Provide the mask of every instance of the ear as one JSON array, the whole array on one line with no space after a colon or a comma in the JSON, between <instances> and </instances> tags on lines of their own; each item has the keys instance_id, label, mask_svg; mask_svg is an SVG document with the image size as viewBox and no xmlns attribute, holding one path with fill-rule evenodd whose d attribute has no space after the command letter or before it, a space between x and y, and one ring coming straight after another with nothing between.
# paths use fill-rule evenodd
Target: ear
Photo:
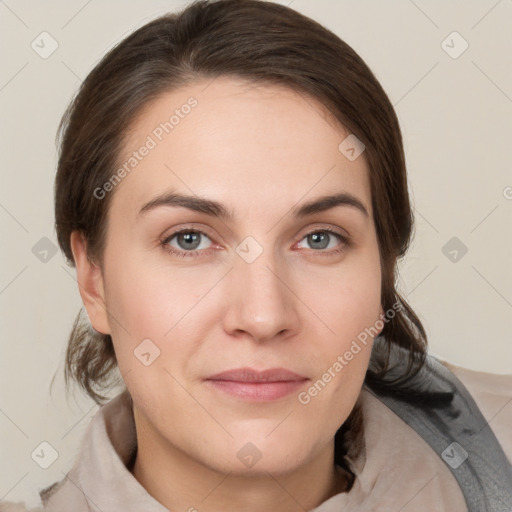
<instances>
[{"instance_id":1,"label":"ear","mask_svg":"<svg viewBox=\"0 0 512 512\"><path fill-rule=\"evenodd\" d=\"M82 232L74 230L71 234L70 239L70 243L76 267L79 292L91 323L95 330L104 334L111 334L105 299L103 277L101 268L97 265L90 261L87 255L87 242Z\"/></svg>"}]
</instances>

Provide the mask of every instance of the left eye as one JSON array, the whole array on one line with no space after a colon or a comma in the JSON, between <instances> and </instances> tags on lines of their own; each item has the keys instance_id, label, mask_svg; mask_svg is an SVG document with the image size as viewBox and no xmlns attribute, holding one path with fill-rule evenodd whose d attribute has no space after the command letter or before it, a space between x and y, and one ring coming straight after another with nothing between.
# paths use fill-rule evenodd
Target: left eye
<instances>
[{"instance_id":1,"label":"left eye","mask_svg":"<svg viewBox=\"0 0 512 512\"><path fill-rule=\"evenodd\" d=\"M302 239L307 241L310 245L310 248L322 250L323 249L329 249L337 246L335 242L332 246L330 242L337 238L339 243L339 241L344 242L344 237L339 234L329 230L320 230L308 234ZM303 242L301 241L299 244Z\"/></svg>"},{"instance_id":2,"label":"left eye","mask_svg":"<svg viewBox=\"0 0 512 512\"><path fill-rule=\"evenodd\" d=\"M185 251L192 251L197 250L208 249L208 246L204 246L201 239L205 238L209 240L209 237L204 233L200 231L193 231L189 230L175 233L167 238L164 242L164 244L169 245L175 249ZM178 245L177 246L171 243L175 241Z\"/></svg>"}]
</instances>

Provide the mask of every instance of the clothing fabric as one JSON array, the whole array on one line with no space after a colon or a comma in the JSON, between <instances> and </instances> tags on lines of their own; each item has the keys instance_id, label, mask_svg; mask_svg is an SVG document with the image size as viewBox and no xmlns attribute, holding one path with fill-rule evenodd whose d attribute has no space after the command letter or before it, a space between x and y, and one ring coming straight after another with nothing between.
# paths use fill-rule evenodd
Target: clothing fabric
<instances>
[{"instance_id":1,"label":"clothing fabric","mask_svg":"<svg viewBox=\"0 0 512 512\"><path fill-rule=\"evenodd\" d=\"M332 496L310 512L398 512L465 512L469 511L462 489L449 464L420 434L389 407L366 383L362 388L360 398L363 414L363 447L355 458L345 457L356 478L350 491ZM166 508L150 495L135 478L128 468L136 451L137 441L130 394L124 391L97 411L84 436L79 453L72 468L64 479L41 491L42 507L28 510L23 503L0 503L0 512L142 512L169 512ZM459 379L478 407L501 447L510 468L512 457L512 375L497 375L465 369L442 362L444 368ZM506 508L484 509L477 512L512 512L512 502Z\"/></svg>"},{"instance_id":2,"label":"clothing fabric","mask_svg":"<svg viewBox=\"0 0 512 512\"><path fill-rule=\"evenodd\" d=\"M413 377L398 385L394 385L392 390L383 387L381 381L370 383L378 398L421 436L437 454L442 457L459 483L469 510L474 511L486 510L511 512L512 498L512 467L491 428L468 391L454 373L445 368L435 357L428 357L420 369ZM402 374L404 363L408 358L408 353L405 349L392 344L390 352L391 367L386 371L385 381L394 380ZM387 345L381 340L374 345L370 367L377 365L381 368L387 352Z\"/></svg>"}]
</instances>

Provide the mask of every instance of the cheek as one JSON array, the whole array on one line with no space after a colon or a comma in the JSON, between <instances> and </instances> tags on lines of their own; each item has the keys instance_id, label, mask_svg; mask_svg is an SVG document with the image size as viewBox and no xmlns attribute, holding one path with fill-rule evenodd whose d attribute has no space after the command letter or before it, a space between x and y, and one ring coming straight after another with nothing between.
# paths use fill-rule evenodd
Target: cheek
<instances>
[{"instance_id":1,"label":"cheek","mask_svg":"<svg viewBox=\"0 0 512 512\"><path fill-rule=\"evenodd\" d=\"M196 269L192 270L171 268L169 264L160 266L148 263L147 258L135 254L118 266L111 265L106 283L105 292L110 313L121 321L129 332L136 336L161 338L178 322L188 314L200 300L208 288L208 284L212 280L212 276L204 272L200 272Z\"/></svg>"},{"instance_id":2,"label":"cheek","mask_svg":"<svg viewBox=\"0 0 512 512\"><path fill-rule=\"evenodd\" d=\"M304 302L316 313L318 326L325 335L327 353L344 350L347 345L362 332L373 326L379 318L381 303L381 279L380 264L377 252L369 255L355 254L341 265L338 270L327 275L319 273L315 275L308 274L302 281L300 296L305 298Z\"/></svg>"},{"instance_id":3,"label":"cheek","mask_svg":"<svg viewBox=\"0 0 512 512\"><path fill-rule=\"evenodd\" d=\"M302 296L307 297L321 321L315 319L319 332L324 332L323 336L316 335L315 366L318 371L316 377L299 402L320 414L329 410L333 414L324 420L333 428L340 425L347 417L355 402L363 384L371 353L374 338L377 334L381 302L381 280L380 263L377 250L371 254L365 255L359 254L346 261L346 265L340 266L339 272L333 273L330 278L316 279L309 277L304 280Z\"/></svg>"},{"instance_id":4,"label":"cheek","mask_svg":"<svg viewBox=\"0 0 512 512\"><path fill-rule=\"evenodd\" d=\"M173 268L167 263L156 265L147 263L149 258L135 254L125 257L122 264L112 264L116 259L112 252L108 261L105 257L105 294L114 346L121 373L131 372L132 378L136 378L142 370L147 377L146 384L150 385L151 375L160 374L164 367L168 369L179 367L181 362L190 360L198 348L207 315L208 299L207 294L223 274L224 270L218 268L215 272L193 268ZM154 360L150 368L145 368L141 363L142 354L147 354L146 359Z\"/></svg>"}]
</instances>

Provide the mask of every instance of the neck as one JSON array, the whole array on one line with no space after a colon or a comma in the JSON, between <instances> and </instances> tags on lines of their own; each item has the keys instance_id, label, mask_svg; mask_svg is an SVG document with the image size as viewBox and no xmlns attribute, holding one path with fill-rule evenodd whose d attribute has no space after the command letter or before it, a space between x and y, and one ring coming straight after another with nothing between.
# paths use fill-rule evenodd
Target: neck
<instances>
[{"instance_id":1,"label":"neck","mask_svg":"<svg viewBox=\"0 0 512 512\"><path fill-rule=\"evenodd\" d=\"M272 509L281 512L302 512L313 509L331 497L342 492L347 492L350 487L352 475L342 468L334 464L334 440L326 446L316 458L305 466L283 475L273 475L267 472L250 476L232 473L222 474L196 460L192 459L179 449L166 443L150 442L148 437L138 435L138 449L134 460L129 469L142 486L158 501L170 510L180 510L194 512L217 512L236 509L241 509L247 512L267 512Z\"/></svg>"}]
</instances>

